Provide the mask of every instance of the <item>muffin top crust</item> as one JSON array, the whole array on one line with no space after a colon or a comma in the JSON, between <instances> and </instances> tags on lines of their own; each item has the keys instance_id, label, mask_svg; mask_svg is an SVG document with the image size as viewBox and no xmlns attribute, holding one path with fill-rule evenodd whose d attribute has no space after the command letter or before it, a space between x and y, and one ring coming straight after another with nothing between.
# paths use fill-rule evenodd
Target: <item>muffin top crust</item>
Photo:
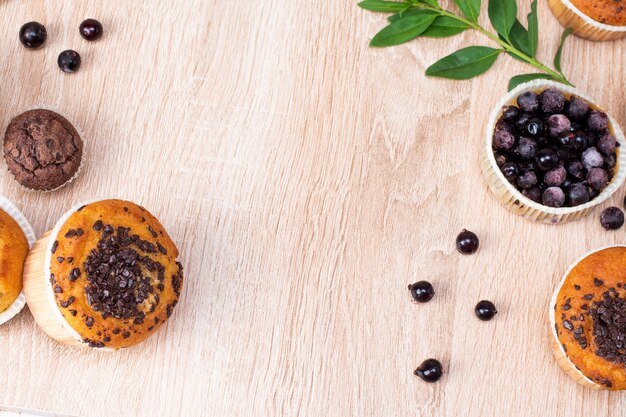
<instances>
[{"instance_id":1,"label":"muffin top crust","mask_svg":"<svg viewBox=\"0 0 626 417\"><path fill-rule=\"evenodd\" d=\"M9 169L19 183L30 189L49 191L58 188L70 180L76 173L80 166L83 150L83 142L73 125L62 116L49 110L37 109L20 114L11 121L6 131L4 141L4 155Z\"/></svg>"},{"instance_id":2,"label":"muffin top crust","mask_svg":"<svg viewBox=\"0 0 626 417\"><path fill-rule=\"evenodd\" d=\"M594 20L601 23L614 26L626 26L626 0L571 0L575 7L579 9L580 11Z\"/></svg>"},{"instance_id":3,"label":"muffin top crust","mask_svg":"<svg viewBox=\"0 0 626 417\"><path fill-rule=\"evenodd\" d=\"M50 288L60 312L69 325L89 347L118 349L134 345L144 340L169 318L179 299L183 280L182 265L177 261L178 250L158 220L144 208L128 201L116 200L103 200L79 207L60 227L56 236L51 236L50 251Z\"/></svg>"},{"instance_id":4,"label":"muffin top crust","mask_svg":"<svg viewBox=\"0 0 626 417\"><path fill-rule=\"evenodd\" d=\"M566 355L581 373L594 382L612 390L626 390L626 287L626 247L610 247L590 254L573 267L565 279L556 297L554 308L555 331Z\"/></svg>"},{"instance_id":5,"label":"muffin top crust","mask_svg":"<svg viewBox=\"0 0 626 417\"><path fill-rule=\"evenodd\" d=\"M27 238L18 223L8 214L4 211L0 209L0 312L5 311L18 297L22 289L22 277L24 262L28 253L29 249Z\"/></svg>"}]
</instances>

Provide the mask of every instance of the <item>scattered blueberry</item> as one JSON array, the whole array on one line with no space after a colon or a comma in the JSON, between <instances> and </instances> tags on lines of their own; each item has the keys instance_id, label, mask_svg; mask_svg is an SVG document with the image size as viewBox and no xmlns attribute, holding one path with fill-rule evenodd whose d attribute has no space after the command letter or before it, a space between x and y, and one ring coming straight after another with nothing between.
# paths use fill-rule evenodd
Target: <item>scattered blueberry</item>
<instances>
[{"instance_id":1,"label":"scattered blueberry","mask_svg":"<svg viewBox=\"0 0 626 417\"><path fill-rule=\"evenodd\" d=\"M470 231L464 229L456 238L456 246L458 251L463 254L467 255L474 254L478 250L479 244L479 240L476 234Z\"/></svg>"},{"instance_id":2,"label":"scattered blueberry","mask_svg":"<svg viewBox=\"0 0 626 417\"><path fill-rule=\"evenodd\" d=\"M414 374L423 380L427 382L432 383L436 382L442 377L443 373L443 369L442 365L438 360L434 359L427 359L415 370Z\"/></svg>"},{"instance_id":3,"label":"scattered blueberry","mask_svg":"<svg viewBox=\"0 0 626 417\"><path fill-rule=\"evenodd\" d=\"M94 19L87 19L82 22L79 28L79 32L83 38L89 41L95 41L101 38L103 34L103 28L102 24L98 21Z\"/></svg>"},{"instance_id":4,"label":"scattered blueberry","mask_svg":"<svg viewBox=\"0 0 626 417\"><path fill-rule=\"evenodd\" d=\"M491 320L497 313L497 309L493 303L487 300L479 301L475 307L475 314L480 320L487 321Z\"/></svg>"},{"instance_id":5,"label":"scattered blueberry","mask_svg":"<svg viewBox=\"0 0 626 417\"><path fill-rule=\"evenodd\" d=\"M77 51L70 50L65 51L61 52L58 58L58 66L63 72L70 73L76 72L80 68L81 62L81 58Z\"/></svg>"},{"instance_id":6,"label":"scattered blueberry","mask_svg":"<svg viewBox=\"0 0 626 417\"><path fill-rule=\"evenodd\" d=\"M616 230L622 227L624 223L624 214L622 210L616 207L608 207L602 211L600 218L601 225L607 230Z\"/></svg>"},{"instance_id":7,"label":"scattered blueberry","mask_svg":"<svg viewBox=\"0 0 626 417\"><path fill-rule=\"evenodd\" d=\"M408 288L412 296L415 301L421 303L425 303L431 300L435 294L433 286L429 282L425 281L419 281L408 286Z\"/></svg>"},{"instance_id":8,"label":"scattered blueberry","mask_svg":"<svg viewBox=\"0 0 626 417\"><path fill-rule=\"evenodd\" d=\"M30 22L25 24L20 28L19 35L20 42L27 48L32 49L36 49L41 47L45 42L47 38L47 31L45 27L41 24L37 22Z\"/></svg>"}]
</instances>

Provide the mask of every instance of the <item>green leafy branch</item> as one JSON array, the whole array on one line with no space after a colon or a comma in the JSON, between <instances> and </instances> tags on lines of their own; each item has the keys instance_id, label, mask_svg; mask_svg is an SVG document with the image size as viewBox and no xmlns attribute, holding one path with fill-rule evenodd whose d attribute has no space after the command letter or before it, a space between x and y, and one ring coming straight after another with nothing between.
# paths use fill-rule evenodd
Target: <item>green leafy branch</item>
<instances>
[{"instance_id":1,"label":"green leafy branch","mask_svg":"<svg viewBox=\"0 0 626 417\"><path fill-rule=\"evenodd\" d=\"M496 35L478 24L481 7L481 0L453 0L464 16L460 16L441 7L437 0L410 0L398 1L376 0L365 0L357 4L362 8L370 11L392 13L388 18L389 24L374 36L369 45L376 47L384 47L402 44L418 37L442 38L457 35L469 29L478 31L497 44L498 48L482 46L472 46L461 49L439 60L426 70L426 75L458 80L469 79L484 73L493 65L501 53L505 53L538 69L537 73L523 74L512 77L509 83L509 91L524 82L536 79L548 79L571 85L561 69L561 56L565 40L571 33L571 29L566 29L561 38L561 42L554 59L554 70L536 59L539 32L537 12L537 0L532 3L526 27L517 19L517 0L490 0L488 6L488 15Z\"/></svg>"}]
</instances>

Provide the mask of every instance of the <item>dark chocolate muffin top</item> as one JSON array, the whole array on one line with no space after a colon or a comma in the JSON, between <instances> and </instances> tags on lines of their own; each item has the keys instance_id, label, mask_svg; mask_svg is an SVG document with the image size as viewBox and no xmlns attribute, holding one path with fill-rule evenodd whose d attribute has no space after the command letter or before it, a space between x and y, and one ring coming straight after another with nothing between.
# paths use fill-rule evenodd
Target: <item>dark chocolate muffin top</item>
<instances>
[{"instance_id":1,"label":"dark chocolate muffin top","mask_svg":"<svg viewBox=\"0 0 626 417\"><path fill-rule=\"evenodd\" d=\"M38 190L53 190L63 185L73 177L80 167L83 151L83 142L78 133L71 123L59 114L48 110L36 109L20 114L11 121L6 131L4 141L4 155L9 169L19 183L28 188Z\"/></svg>"}]
</instances>

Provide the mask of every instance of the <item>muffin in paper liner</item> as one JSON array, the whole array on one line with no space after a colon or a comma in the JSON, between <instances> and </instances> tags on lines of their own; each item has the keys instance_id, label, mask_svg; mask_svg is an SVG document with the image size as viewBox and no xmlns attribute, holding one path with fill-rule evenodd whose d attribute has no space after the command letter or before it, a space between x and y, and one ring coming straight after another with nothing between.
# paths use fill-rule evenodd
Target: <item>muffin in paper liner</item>
<instances>
[{"instance_id":1,"label":"muffin in paper liner","mask_svg":"<svg viewBox=\"0 0 626 417\"><path fill-rule=\"evenodd\" d=\"M36 240L35 234L31 226L25 217L15 205L4 196L0 196L0 209L9 215L20 227L24 233L30 249L32 248ZM16 300L4 311L0 313L0 326L13 318L23 309L26 304L26 299L23 290L22 291Z\"/></svg>"},{"instance_id":2,"label":"muffin in paper liner","mask_svg":"<svg viewBox=\"0 0 626 417\"><path fill-rule=\"evenodd\" d=\"M563 27L573 29L573 33L579 37L595 41L609 41L626 37L626 26L617 26L600 23L584 13L579 9L569 0L548 0L551 11Z\"/></svg>"},{"instance_id":3,"label":"muffin in paper liner","mask_svg":"<svg viewBox=\"0 0 626 417\"><path fill-rule=\"evenodd\" d=\"M13 172L8 167L6 158L3 158L6 171L10 174L14 181L18 183L26 192L37 193L41 192L46 193L50 193L61 189L72 183L80 174L87 158L87 144L85 140L85 136L82 129L73 122L68 119L56 108L42 105L26 109L13 117L5 127L5 133L14 118L28 112L39 110L43 110L55 113L69 122L77 133L82 143L82 154L79 166L78 167L72 177L57 187L47 190L40 190L28 187L20 183Z\"/></svg>"},{"instance_id":4,"label":"muffin in paper liner","mask_svg":"<svg viewBox=\"0 0 626 417\"><path fill-rule=\"evenodd\" d=\"M611 370L611 366L619 370L619 365L600 366L596 365L593 370L587 370L588 376L573 362L568 353L575 344L570 343L569 347L563 344L558 335L559 328L563 332L563 325L558 323L556 315L565 311L559 308L559 298L566 298L568 303L579 294L582 298L587 292L592 291L597 295L607 290L602 286L593 286L594 290L589 290L589 282L586 288L577 287L581 289L574 292L574 297L569 297L570 293L561 296L561 291L566 283L571 285L582 284L585 276L590 280L595 274L587 273L568 280L572 271L590 256L619 250L622 256L626 258L626 245L614 245L596 249L585 254L575 261L566 271L556 288L551 298L549 306L549 342L556 361L561 369L576 382L588 388L599 390L626 390L626 381L624 377L626 370L618 371L617 379L608 384L607 376L615 377L615 369ZM585 336L586 350L585 355L596 355L593 350L597 347L590 334L582 331L581 335ZM582 313L573 305L567 312L575 316ZM586 321L571 321L573 328L591 319L586 314ZM592 259L587 265L600 265L599 259ZM584 299L584 303L591 304L595 298L591 300ZM580 361L580 352L575 361ZM569 316L565 318L571 320Z\"/></svg>"},{"instance_id":5,"label":"muffin in paper liner","mask_svg":"<svg viewBox=\"0 0 626 417\"><path fill-rule=\"evenodd\" d=\"M553 208L538 203L526 197L512 184L505 178L496 162L492 146L493 133L497 122L505 106L515 104L517 96L528 91L539 93L549 88L556 88L568 97L575 95L586 101L592 109L605 112L603 108L594 101L576 89L557 82L546 80L535 80L520 85L504 96L494 108L489 118L486 128L486 140L480 160L481 169L488 186L505 208L514 213L534 221L550 224L557 224L579 219L588 214L593 207L607 200L623 183L626 177L626 153L622 152L626 143L623 132L611 115L607 113L609 120L609 129L621 146L615 149L617 158L612 180L600 194L585 204L572 207Z\"/></svg>"},{"instance_id":6,"label":"muffin in paper liner","mask_svg":"<svg viewBox=\"0 0 626 417\"><path fill-rule=\"evenodd\" d=\"M75 206L63 215L53 229L40 237L29 254L24 267L24 290L29 307L37 323L49 336L62 343L74 346L109 351L130 347L147 339L168 319L179 300L183 278L181 265L178 261L178 250L158 220L144 208L131 202L115 199L95 199ZM125 235L126 243L117 247L113 253L119 260L126 261L125 255L120 252L132 249L135 253L136 265L141 268L140 274L135 276L135 284L118 288L137 288L146 284L142 280L149 280L150 290L144 293L145 297L141 303L137 302L138 313L145 313L140 316L117 316L113 313L102 314L107 306L96 305L101 301L89 292L94 281L88 281L87 260L102 250L100 245L108 237L117 237ZM115 294L123 269L133 267L127 265L114 268L117 272L95 287L112 285L111 294ZM110 252L103 255L109 259ZM105 261L115 264L116 260ZM138 295L133 292L132 300ZM110 297L108 291L104 298Z\"/></svg>"}]
</instances>

